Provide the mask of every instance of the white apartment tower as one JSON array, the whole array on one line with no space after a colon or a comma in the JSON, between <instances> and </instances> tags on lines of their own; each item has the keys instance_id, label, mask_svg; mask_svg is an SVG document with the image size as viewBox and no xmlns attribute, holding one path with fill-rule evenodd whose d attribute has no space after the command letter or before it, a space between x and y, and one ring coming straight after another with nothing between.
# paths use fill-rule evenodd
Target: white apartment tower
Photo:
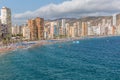
<instances>
[{"instance_id":1,"label":"white apartment tower","mask_svg":"<svg viewBox=\"0 0 120 80\"><path fill-rule=\"evenodd\" d=\"M12 34L11 33L11 10L10 9L6 7L2 7L1 12L1 23L5 25L7 25L8 29L8 33Z\"/></svg>"},{"instance_id":2,"label":"white apartment tower","mask_svg":"<svg viewBox=\"0 0 120 80\"><path fill-rule=\"evenodd\" d=\"M116 22L116 17L117 17L115 13L113 16L113 26L115 26L115 28L117 23Z\"/></svg>"},{"instance_id":3,"label":"white apartment tower","mask_svg":"<svg viewBox=\"0 0 120 80\"><path fill-rule=\"evenodd\" d=\"M65 22L66 24L65 19L62 19L62 34L65 35L66 34L65 31Z\"/></svg>"}]
</instances>

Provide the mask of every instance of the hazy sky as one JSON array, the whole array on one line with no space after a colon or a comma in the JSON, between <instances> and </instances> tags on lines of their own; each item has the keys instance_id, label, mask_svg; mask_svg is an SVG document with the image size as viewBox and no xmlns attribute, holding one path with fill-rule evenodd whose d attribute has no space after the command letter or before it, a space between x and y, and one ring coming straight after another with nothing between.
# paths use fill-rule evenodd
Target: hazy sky
<instances>
[{"instance_id":1,"label":"hazy sky","mask_svg":"<svg viewBox=\"0 0 120 80\"><path fill-rule=\"evenodd\" d=\"M120 1L118 0L0 0L0 7L5 6L11 8L12 12L13 25L14 23L19 24L24 23L29 19L37 17L41 17L47 19L61 18L64 17L62 18L71 17L78 17L76 18L83 16L92 16L107 15L111 15L115 13L119 13L120 11Z\"/></svg>"}]
</instances>

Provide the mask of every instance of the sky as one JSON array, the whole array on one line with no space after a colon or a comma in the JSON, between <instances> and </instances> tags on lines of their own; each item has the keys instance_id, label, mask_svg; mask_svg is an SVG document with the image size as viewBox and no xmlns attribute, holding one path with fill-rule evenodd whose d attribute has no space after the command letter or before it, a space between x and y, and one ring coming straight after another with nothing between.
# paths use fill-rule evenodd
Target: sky
<instances>
[{"instance_id":1,"label":"sky","mask_svg":"<svg viewBox=\"0 0 120 80\"><path fill-rule=\"evenodd\" d=\"M85 16L101 16L112 15L116 13L119 13L120 11L120 1L118 0L0 0L0 7L1 9L4 5L5 6L11 9L12 13L12 23L15 24L22 24L26 23L28 19L31 19L36 17L40 17L45 19L49 19L64 18L79 18Z\"/></svg>"}]
</instances>

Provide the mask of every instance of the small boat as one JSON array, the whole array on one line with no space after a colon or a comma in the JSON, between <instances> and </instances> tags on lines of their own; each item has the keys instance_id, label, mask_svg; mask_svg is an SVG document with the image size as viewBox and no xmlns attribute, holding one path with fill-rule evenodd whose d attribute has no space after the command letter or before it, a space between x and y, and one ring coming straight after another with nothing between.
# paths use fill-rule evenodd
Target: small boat
<instances>
[{"instance_id":1,"label":"small boat","mask_svg":"<svg viewBox=\"0 0 120 80\"><path fill-rule=\"evenodd\" d=\"M79 41L73 41L73 43L79 44Z\"/></svg>"},{"instance_id":2,"label":"small boat","mask_svg":"<svg viewBox=\"0 0 120 80\"><path fill-rule=\"evenodd\" d=\"M79 41L76 41L77 44L79 44Z\"/></svg>"}]
</instances>

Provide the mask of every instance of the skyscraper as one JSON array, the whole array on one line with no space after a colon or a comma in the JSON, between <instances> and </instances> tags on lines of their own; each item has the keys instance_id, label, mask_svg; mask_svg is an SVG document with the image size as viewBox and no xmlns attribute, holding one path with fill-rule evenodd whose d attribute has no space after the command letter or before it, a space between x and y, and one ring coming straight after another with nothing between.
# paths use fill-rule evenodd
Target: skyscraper
<instances>
[{"instance_id":1,"label":"skyscraper","mask_svg":"<svg viewBox=\"0 0 120 80\"><path fill-rule=\"evenodd\" d=\"M10 9L6 7L2 7L1 12L1 23L5 25L7 25L8 29L8 33L10 33L10 35L12 30L11 29L11 10Z\"/></svg>"}]
</instances>

